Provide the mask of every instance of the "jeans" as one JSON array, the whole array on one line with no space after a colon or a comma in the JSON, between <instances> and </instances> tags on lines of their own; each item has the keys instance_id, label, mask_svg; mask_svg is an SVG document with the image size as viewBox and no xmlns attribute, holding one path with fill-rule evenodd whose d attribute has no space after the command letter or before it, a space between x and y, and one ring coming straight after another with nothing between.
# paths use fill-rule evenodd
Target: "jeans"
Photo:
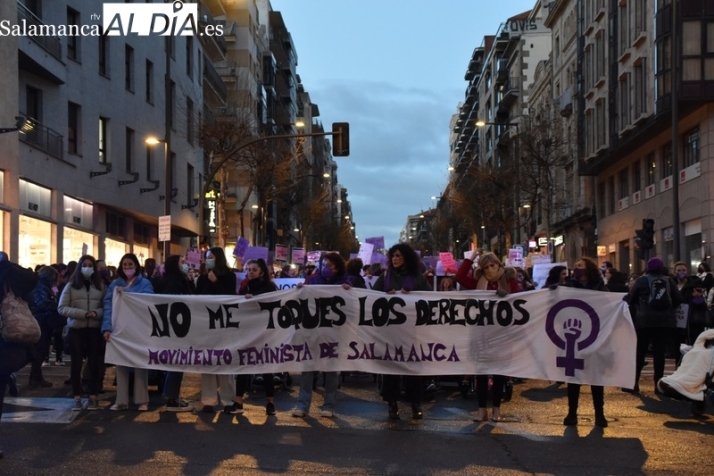
<instances>
[{"instance_id":1,"label":"jeans","mask_svg":"<svg viewBox=\"0 0 714 476\"><path fill-rule=\"evenodd\" d=\"M178 400L180 395L180 390L183 377L183 372L175 372L169 371L166 375L164 389L164 396L169 400Z\"/></svg>"},{"instance_id":2,"label":"jeans","mask_svg":"<svg viewBox=\"0 0 714 476\"><path fill-rule=\"evenodd\" d=\"M311 404L313 380L316 373L315 371L309 371L301 373L300 388L297 405L297 410L308 413ZM325 378L325 387L324 402L321 410L328 410L333 411L336 404L336 396L338 384L338 372L324 372Z\"/></svg>"}]
</instances>

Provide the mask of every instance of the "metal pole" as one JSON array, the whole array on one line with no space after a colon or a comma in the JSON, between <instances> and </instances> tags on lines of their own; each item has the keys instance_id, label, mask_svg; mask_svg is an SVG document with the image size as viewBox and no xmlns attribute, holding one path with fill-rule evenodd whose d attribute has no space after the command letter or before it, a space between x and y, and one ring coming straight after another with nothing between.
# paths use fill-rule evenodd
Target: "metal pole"
<instances>
[{"instance_id":1,"label":"metal pole","mask_svg":"<svg viewBox=\"0 0 714 476\"><path fill-rule=\"evenodd\" d=\"M672 47L671 64L671 73L672 77L671 86L671 132L672 136L671 143L672 176L673 182L672 190L673 198L673 246L674 262L681 261L680 226L679 180L678 147L679 138L678 125L678 117L679 113L678 100L678 79L679 51L677 9L678 1L672 0L671 6L672 10L671 43Z\"/></svg>"},{"instance_id":2,"label":"metal pole","mask_svg":"<svg viewBox=\"0 0 714 476\"><path fill-rule=\"evenodd\" d=\"M166 45L165 60L166 64L165 81L165 132L164 139L165 171L164 216L171 216L172 184L172 163L170 143L171 137L171 130L172 110L173 104L171 90L171 46L172 36L166 36ZM169 256L171 243L170 239L163 242L163 259L164 263Z\"/></svg>"}]
</instances>

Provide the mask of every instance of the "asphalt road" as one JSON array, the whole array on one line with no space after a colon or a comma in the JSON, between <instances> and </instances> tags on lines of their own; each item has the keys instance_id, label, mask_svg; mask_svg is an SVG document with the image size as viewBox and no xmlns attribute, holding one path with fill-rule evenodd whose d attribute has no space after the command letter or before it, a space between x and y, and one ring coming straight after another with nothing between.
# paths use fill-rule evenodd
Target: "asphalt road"
<instances>
[{"instance_id":1,"label":"asphalt road","mask_svg":"<svg viewBox=\"0 0 714 476\"><path fill-rule=\"evenodd\" d=\"M714 474L714 419L711 406L705 418L692 418L688 405L654 395L650 376L642 376L642 394L632 395L615 388L606 388L606 415L611 424L605 429L594 427L590 388L583 387L578 427L563 427L562 421L568 407L565 386L543 381L526 381L515 386L514 399L501 407L507 422L473 423L477 403L473 395L463 398L455 386L444 384L425 407L424 420L409 420L410 408L402 402L402 421L389 422L386 407L378 395L371 375L348 375L338 393L337 416L332 419L318 417L323 389L316 390L311 415L304 419L290 416L299 388L276 392L277 416L266 417L262 391L249 394L244 415L165 412L161 395L153 391L150 412L112 412L107 409L114 399L111 368L105 380L106 388L98 412L70 412L69 387L62 384L69 371L68 367L46 367L44 375L56 385L46 389L20 388L20 398L6 400L6 413L0 426L0 446L6 453L0 464L0 474L17 475L23 474L74 475L81 474L134 475L272 474L428 475L475 474ZM199 376L188 374L181 394L188 400L199 399ZM27 368L20 374L20 383L27 383Z\"/></svg>"}]
</instances>

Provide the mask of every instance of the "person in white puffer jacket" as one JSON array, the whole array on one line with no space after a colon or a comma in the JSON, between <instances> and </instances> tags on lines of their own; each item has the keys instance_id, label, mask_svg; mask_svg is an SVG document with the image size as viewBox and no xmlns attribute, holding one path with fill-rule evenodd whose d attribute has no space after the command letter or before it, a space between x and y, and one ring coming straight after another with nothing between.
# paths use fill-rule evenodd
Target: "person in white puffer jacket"
<instances>
[{"instance_id":1,"label":"person in white puffer jacket","mask_svg":"<svg viewBox=\"0 0 714 476\"><path fill-rule=\"evenodd\" d=\"M101 328L104 311L103 302L107 290L98 271L95 258L90 255L84 255L80 259L76 268L69 281L62 291L58 307L59 314L67 317L68 337L71 359L70 380L74 397L74 403L73 410L79 411L84 408L81 399L82 390L81 377L83 359L86 355L90 378L89 387L89 400L87 404L87 410L98 410L98 395L102 386L101 377L101 369L103 358L104 339L101 332Z\"/></svg>"}]
</instances>

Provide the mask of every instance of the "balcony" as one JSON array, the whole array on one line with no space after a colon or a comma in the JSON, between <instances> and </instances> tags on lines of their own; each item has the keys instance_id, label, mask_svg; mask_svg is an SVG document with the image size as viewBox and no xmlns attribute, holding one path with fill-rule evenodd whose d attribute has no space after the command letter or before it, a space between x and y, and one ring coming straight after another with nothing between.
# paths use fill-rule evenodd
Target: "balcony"
<instances>
[{"instance_id":1,"label":"balcony","mask_svg":"<svg viewBox=\"0 0 714 476\"><path fill-rule=\"evenodd\" d=\"M504 83L509 79L508 60L507 58L502 58L497 61L497 73L494 79L496 86Z\"/></svg>"},{"instance_id":2,"label":"balcony","mask_svg":"<svg viewBox=\"0 0 714 476\"><path fill-rule=\"evenodd\" d=\"M218 101L225 105L227 94L227 88L221 76L211 63L204 61L203 66L203 76L206 82L213 91L216 96Z\"/></svg>"},{"instance_id":3,"label":"balcony","mask_svg":"<svg viewBox=\"0 0 714 476\"><path fill-rule=\"evenodd\" d=\"M227 44L222 35L215 35L217 27L220 23L216 21L207 6L202 2L198 2L198 14L199 18L198 22L199 38L204 48L205 53L208 55L212 62L223 60L226 58L227 48ZM204 33L209 29L212 33L210 34Z\"/></svg>"},{"instance_id":4,"label":"balcony","mask_svg":"<svg viewBox=\"0 0 714 476\"><path fill-rule=\"evenodd\" d=\"M63 136L55 131L45 126L34 119L28 117L25 123L19 130L19 139L29 145L59 159L63 159Z\"/></svg>"},{"instance_id":5,"label":"balcony","mask_svg":"<svg viewBox=\"0 0 714 476\"><path fill-rule=\"evenodd\" d=\"M62 61L62 51L61 40L55 36L29 36L30 38L58 60ZM17 4L18 10L18 24L22 25L24 21L28 28L35 27L38 31L42 31L47 28L52 28L46 25L36 16L22 3L18 0Z\"/></svg>"},{"instance_id":6,"label":"balcony","mask_svg":"<svg viewBox=\"0 0 714 476\"><path fill-rule=\"evenodd\" d=\"M573 108L573 99L572 88L568 88L559 98L559 109L560 115L564 117L568 117L572 114Z\"/></svg>"}]
</instances>

